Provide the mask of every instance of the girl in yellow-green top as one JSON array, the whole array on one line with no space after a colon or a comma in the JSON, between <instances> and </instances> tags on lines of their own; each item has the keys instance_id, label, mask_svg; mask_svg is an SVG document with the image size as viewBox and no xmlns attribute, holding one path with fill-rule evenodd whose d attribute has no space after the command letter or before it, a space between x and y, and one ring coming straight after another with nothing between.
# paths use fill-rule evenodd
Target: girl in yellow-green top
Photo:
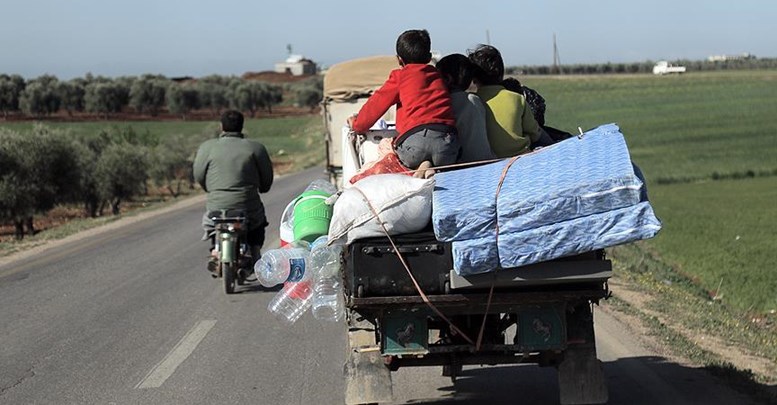
<instances>
[{"instance_id":1,"label":"girl in yellow-green top","mask_svg":"<svg viewBox=\"0 0 777 405\"><path fill-rule=\"evenodd\" d=\"M478 88L477 94L486 105L486 124L488 140L494 154L498 157L503 158L522 154L537 146L545 146L553 143L549 136L542 131L523 95L505 89L501 83L504 75L504 65L501 55L497 49L488 45L479 45L476 49L469 52L468 56L470 60L476 67L473 81Z\"/></svg>"}]
</instances>

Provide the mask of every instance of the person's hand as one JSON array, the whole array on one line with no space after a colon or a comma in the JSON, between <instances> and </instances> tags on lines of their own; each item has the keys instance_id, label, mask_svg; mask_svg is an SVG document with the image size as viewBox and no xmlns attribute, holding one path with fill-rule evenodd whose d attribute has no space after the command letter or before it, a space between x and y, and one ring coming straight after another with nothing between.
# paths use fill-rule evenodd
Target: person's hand
<instances>
[{"instance_id":1,"label":"person's hand","mask_svg":"<svg viewBox=\"0 0 777 405\"><path fill-rule=\"evenodd\" d=\"M348 117L347 122L347 124L349 128L353 129L354 124L356 117L356 115L351 115L353 116Z\"/></svg>"}]
</instances>

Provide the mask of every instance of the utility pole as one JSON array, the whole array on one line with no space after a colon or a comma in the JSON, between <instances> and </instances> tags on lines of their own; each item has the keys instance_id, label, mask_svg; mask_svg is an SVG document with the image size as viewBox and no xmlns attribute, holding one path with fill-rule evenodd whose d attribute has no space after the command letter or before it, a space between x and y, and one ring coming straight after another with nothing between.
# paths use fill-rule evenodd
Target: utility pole
<instances>
[{"instance_id":1,"label":"utility pole","mask_svg":"<svg viewBox=\"0 0 777 405\"><path fill-rule=\"evenodd\" d=\"M491 45L490 38L490 34L488 28L486 31L486 45Z\"/></svg>"},{"instance_id":2,"label":"utility pole","mask_svg":"<svg viewBox=\"0 0 777 405\"><path fill-rule=\"evenodd\" d=\"M553 71L558 74L561 74L560 59L556 41L556 36L554 32L553 37Z\"/></svg>"}]
</instances>

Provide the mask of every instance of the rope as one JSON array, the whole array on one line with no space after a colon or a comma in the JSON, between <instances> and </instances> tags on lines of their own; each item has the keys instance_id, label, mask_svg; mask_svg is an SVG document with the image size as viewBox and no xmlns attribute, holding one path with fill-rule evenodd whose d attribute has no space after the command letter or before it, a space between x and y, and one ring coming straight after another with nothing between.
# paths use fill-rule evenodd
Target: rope
<instances>
[{"instance_id":1,"label":"rope","mask_svg":"<svg viewBox=\"0 0 777 405\"><path fill-rule=\"evenodd\" d=\"M486 310L482 320L481 327L478 334L478 338L475 350L479 352L481 345L484 331L488 314L493 296L493 294L495 283L495 278L492 278L492 282L490 288L487 301ZM495 204L496 206L497 199L510 167L517 159L524 155L519 155L511 158L503 170L498 183L495 194ZM499 232L499 223L497 219L495 222L495 241L498 246ZM497 256L498 254L498 248L497 250Z\"/></svg>"},{"instance_id":2,"label":"rope","mask_svg":"<svg viewBox=\"0 0 777 405\"><path fill-rule=\"evenodd\" d=\"M470 162L466 162L447 165L438 166L434 166L423 169L424 170L435 170L457 168L466 167L479 165L484 164L497 162L503 160L503 158L496 158L494 159L485 160ZM402 174L412 174L417 172L421 169L408 169L408 170L397 172L395 173Z\"/></svg>"},{"instance_id":3,"label":"rope","mask_svg":"<svg viewBox=\"0 0 777 405\"><path fill-rule=\"evenodd\" d=\"M427 304L432 310L434 312L448 324L453 332L462 336L469 344L475 344L466 334L457 327L431 302L418 283L401 253L390 236L384 222L379 218L379 214L365 194L362 190L355 186L353 188L360 192L368 206L373 213L377 222L378 222L389 240L394 250L408 274L415 287L425 304Z\"/></svg>"}]
</instances>

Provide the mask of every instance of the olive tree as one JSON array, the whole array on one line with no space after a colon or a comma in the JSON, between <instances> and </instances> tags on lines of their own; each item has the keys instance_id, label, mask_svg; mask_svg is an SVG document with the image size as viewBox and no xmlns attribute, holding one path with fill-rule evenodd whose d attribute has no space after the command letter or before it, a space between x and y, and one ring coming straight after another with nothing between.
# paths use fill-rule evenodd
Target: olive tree
<instances>
[{"instance_id":1,"label":"olive tree","mask_svg":"<svg viewBox=\"0 0 777 405\"><path fill-rule=\"evenodd\" d=\"M199 94L201 107L210 109L213 115L216 116L221 113L222 109L229 107L229 89L226 84L222 84L217 82L203 81L199 81L196 86Z\"/></svg>"},{"instance_id":2,"label":"olive tree","mask_svg":"<svg viewBox=\"0 0 777 405\"><path fill-rule=\"evenodd\" d=\"M61 105L67 112L69 116L73 116L73 112L80 112L84 111L84 104L85 90L82 80L75 79L65 82L61 82L58 84L57 91L61 101Z\"/></svg>"},{"instance_id":3,"label":"olive tree","mask_svg":"<svg viewBox=\"0 0 777 405\"><path fill-rule=\"evenodd\" d=\"M26 83L22 77L18 75L10 75L0 74L0 110L2 110L4 118L7 118L9 112L18 111L19 109L19 96L26 86Z\"/></svg>"},{"instance_id":4,"label":"olive tree","mask_svg":"<svg viewBox=\"0 0 777 405\"><path fill-rule=\"evenodd\" d=\"M190 179L193 161L192 152L193 148L187 140L190 137L182 135L172 135L164 138L153 150L149 171L150 176L158 186L163 187L168 190L175 199L180 195L182 184L188 184Z\"/></svg>"},{"instance_id":5,"label":"olive tree","mask_svg":"<svg viewBox=\"0 0 777 405\"><path fill-rule=\"evenodd\" d=\"M43 77L30 82L21 93L19 97L19 103L20 107L26 114L35 116L44 115L49 115L59 110L61 101L58 89L59 84L56 78L44 76Z\"/></svg>"},{"instance_id":6,"label":"olive tree","mask_svg":"<svg viewBox=\"0 0 777 405\"><path fill-rule=\"evenodd\" d=\"M267 98L266 92L267 88L264 83L252 81L248 81L237 85L234 89L233 93L232 104L234 108L243 111L249 111L251 118L255 116L256 111L265 106L265 102Z\"/></svg>"},{"instance_id":7,"label":"olive tree","mask_svg":"<svg viewBox=\"0 0 777 405\"><path fill-rule=\"evenodd\" d=\"M34 234L33 215L37 213L45 213L57 204L75 201L81 174L81 168L78 163L78 149L70 136L62 131L53 131L43 126L37 126L29 133L22 134L6 131L0 134L0 157L3 162L0 167L0 216L4 220L12 220L15 226L17 239L23 238L25 224L30 234Z\"/></svg>"},{"instance_id":8,"label":"olive tree","mask_svg":"<svg viewBox=\"0 0 777 405\"><path fill-rule=\"evenodd\" d=\"M323 95L322 91L314 87L310 86L308 87L304 87L297 89L296 94L296 103L301 107L308 107L311 111L321 102Z\"/></svg>"},{"instance_id":9,"label":"olive tree","mask_svg":"<svg viewBox=\"0 0 777 405\"><path fill-rule=\"evenodd\" d=\"M145 182L147 178L147 152L144 147L139 147L128 144L117 143L108 145L99 156L95 166L96 173L96 183L98 191L101 197L109 202L114 215L118 215L120 211L120 203L140 194L145 188Z\"/></svg>"},{"instance_id":10,"label":"olive tree","mask_svg":"<svg viewBox=\"0 0 777 405\"><path fill-rule=\"evenodd\" d=\"M264 98L263 103L264 106L271 115L272 112L272 106L279 104L283 101L283 89L280 85L266 84L265 89L263 95Z\"/></svg>"},{"instance_id":11,"label":"olive tree","mask_svg":"<svg viewBox=\"0 0 777 405\"><path fill-rule=\"evenodd\" d=\"M34 204L32 190L33 185L30 173L29 163L25 161L25 154L29 159L34 144L30 139L20 136L18 133L0 129L0 221L13 223L15 227L15 237L21 240L24 236L24 220L33 213L31 208Z\"/></svg>"},{"instance_id":12,"label":"olive tree","mask_svg":"<svg viewBox=\"0 0 777 405\"><path fill-rule=\"evenodd\" d=\"M185 120L188 113L200 107L199 93L194 85L188 84L171 83L167 90L167 106L169 111L174 114L179 114Z\"/></svg>"},{"instance_id":13,"label":"olive tree","mask_svg":"<svg viewBox=\"0 0 777 405\"><path fill-rule=\"evenodd\" d=\"M165 97L167 88L169 84L167 79L162 76L156 76L146 75L134 81L130 89L129 98L129 105L140 113L148 113L152 116L156 116L165 105Z\"/></svg>"},{"instance_id":14,"label":"olive tree","mask_svg":"<svg viewBox=\"0 0 777 405\"><path fill-rule=\"evenodd\" d=\"M111 113L119 113L124 105L123 98L124 89L122 84L115 83L108 81L96 81L86 86L85 99L85 111L102 115L105 119L109 118Z\"/></svg>"},{"instance_id":15,"label":"olive tree","mask_svg":"<svg viewBox=\"0 0 777 405\"><path fill-rule=\"evenodd\" d=\"M83 204L85 212L93 218L103 214L104 202L98 186L97 163L99 158L110 143L109 138L102 136L86 136L82 135L77 138L77 145L79 149L77 160L82 172L77 189L79 193L79 201Z\"/></svg>"}]
</instances>

